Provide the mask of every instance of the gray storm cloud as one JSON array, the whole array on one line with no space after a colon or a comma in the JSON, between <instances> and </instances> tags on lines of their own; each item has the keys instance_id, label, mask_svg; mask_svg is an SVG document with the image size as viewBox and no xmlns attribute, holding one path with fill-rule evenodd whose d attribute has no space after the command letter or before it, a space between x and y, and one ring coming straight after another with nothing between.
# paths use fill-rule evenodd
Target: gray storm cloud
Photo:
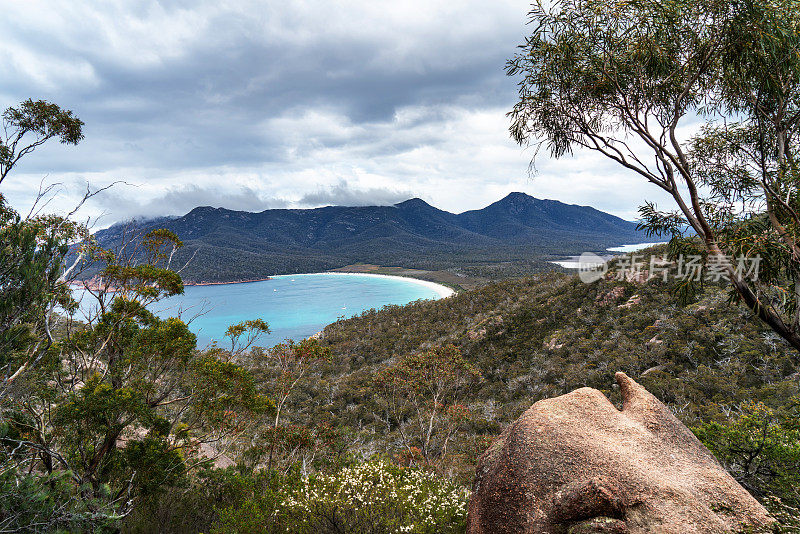
<instances>
[{"instance_id":1,"label":"gray storm cloud","mask_svg":"<svg viewBox=\"0 0 800 534\"><path fill-rule=\"evenodd\" d=\"M326 188L321 188L315 192L305 194L297 203L304 206L336 205L341 206L371 206L392 205L414 197L414 193L410 191L397 191L379 188L355 189L343 180L338 183Z\"/></svg>"},{"instance_id":2,"label":"gray storm cloud","mask_svg":"<svg viewBox=\"0 0 800 534\"><path fill-rule=\"evenodd\" d=\"M152 217L164 215L182 216L198 206L222 207L233 210L257 212L267 209L286 207L288 202L278 199L262 199L257 191L247 188L227 191L216 188L205 188L192 185L170 188L163 195L152 198L144 202L137 202L134 188L123 184L97 195L91 200L105 212L114 214L114 219L124 220L135 217Z\"/></svg>"},{"instance_id":3,"label":"gray storm cloud","mask_svg":"<svg viewBox=\"0 0 800 534\"><path fill-rule=\"evenodd\" d=\"M392 205L414 197L413 192L376 188L361 189L352 186L343 179L338 182L328 187L320 187L317 191L306 194L294 201L276 198L265 198L256 190L246 187L230 190L225 190L218 187L203 187L191 185L170 188L162 195L151 198L144 202L137 201L137 188L126 184L120 184L93 197L90 201L106 213L114 213L116 221L139 217L147 218L165 215L180 216L199 206L221 207L232 210L258 212L269 209L296 207L307 208L327 205L354 206Z\"/></svg>"},{"instance_id":4,"label":"gray storm cloud","mask_svg":"<svg viewBox=\"0 0 800 534\"><path fill-rule=\"evenodd\" d=\"M309 0L295 2L146 0L134 3L119 1L82 3L35 0L5 4L0 22L0 71L0 110L29 98L49 100L74 111L85 123L86 140L77 147L47 146L22 162L3 193L15 205L29 205L32 193L27 185L46 176L55 182L88 181L99 187L118 179L144 184L132 201L109 194L104 202L91 204L114 220L136 215L167 215L211 202L235 209L259 210L291 199L299 205L389 203L411 196L422 196L451 211L479 208L515 189L579 204L597 203L596 178L581 169L595 169L619 183L621 179L592 160L579 161L575 173L542 172L536 185L527 180L529 155L510 142L505 114L517 99L515 81L504 76L504 64L524 39L527 5L516 0L444 2L422 0L394 3L360 0L344 3ZM650 190L633 178L624 195L604 202L604 207L629 218Z\"/></svg>"}]
</instances>

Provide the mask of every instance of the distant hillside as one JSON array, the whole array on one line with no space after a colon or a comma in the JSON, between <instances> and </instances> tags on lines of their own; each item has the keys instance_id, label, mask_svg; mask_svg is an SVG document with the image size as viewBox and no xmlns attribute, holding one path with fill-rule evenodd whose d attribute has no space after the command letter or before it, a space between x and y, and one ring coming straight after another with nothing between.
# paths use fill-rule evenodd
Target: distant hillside
<instances>
[{"instance_id":1,"label":"distant hillside","mask_svg":"<svg viewBox=\"0 0 800 534\"><path fill-rule=\"evenodd\" d=\"M549 254L573 254L588 250L602 250L609 246L647 240L633 223L586 206L570 205L551 200L540 200L522 193L513 193L486 208L455 214L440 210L417 198L391 206L349 207L325 207L313 209L273 209L255 213L200 206L182 217L114 225L95 234L102 246L114 249L126 239L154 228L168 228L180 237L186 245L176 260L194 259L182 274L187 281L230 281L286 273L319 271L359 262L427 269L444 269L473 264L539 259Z\"/></svg>"}]
</instances>

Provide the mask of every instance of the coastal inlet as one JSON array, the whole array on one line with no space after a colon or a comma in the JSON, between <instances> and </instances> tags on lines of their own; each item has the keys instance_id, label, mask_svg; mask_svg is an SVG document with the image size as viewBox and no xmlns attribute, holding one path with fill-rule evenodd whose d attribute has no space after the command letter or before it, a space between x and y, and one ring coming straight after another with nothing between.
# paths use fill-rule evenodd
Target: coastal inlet
<instances>
[{"instance_id":1,"label":"coastal inlet","mask_svg":"<svg viewBox=\"0 0 800 534\"><path fill-rule=\"evenodd\" d=\"M223 335L228 326L250 319L260 318L268 322L272 333L259 338L258 345L271 346L287 339L299 340L313 335L340 318L349 318L372 308L378 309L386 305L404 305L419 299L436 299L453 295L451 288L430 282L404 277L349 273L318 273L276 276L265 281L218 285L186 286L184 294L168 298L154 305L151 310L161 317L180 316L198 337L198 348L203 348L215 340L223 347L229 342ZM91 311L92 298L82 298L79 316ZM75 290L76 299L83 296L83 290Z\"/></svg>"}]
</instances>

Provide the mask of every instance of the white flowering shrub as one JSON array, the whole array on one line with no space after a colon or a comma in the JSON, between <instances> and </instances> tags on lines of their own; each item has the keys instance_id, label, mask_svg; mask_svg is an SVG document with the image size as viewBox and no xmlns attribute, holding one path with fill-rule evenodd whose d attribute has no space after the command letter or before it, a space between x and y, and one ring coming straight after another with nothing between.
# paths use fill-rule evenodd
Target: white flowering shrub
<instances>
[{"instance_id":1,"label":"white flowering shrub","mask_svg":"<svg viewBox=\"0 0 800 534\"><path fill-rule=\"evenodd\" d=\"M327 533L376 534L412 533L423 534L452 534L465 532L467 504L470 491L448 480L419 468L399 467L385 460L373 460L327 474L318 473L310 476L302 476L296 471L287 475L272 474L245 480L239 492L247 496L237 503L218 511L219 515L211 530L212 534L288 533L295 534L323 534Z\"/></svg>"},{"instance_id":2,"label":"white flowering shrub","mask_svg":"<svg viewBox=\"0 0 800 534\"><path fill-rule=\"evenodd\" d=\"M284 501L286 517L292 517L292 524L286 531L302 533L339 532L402 533L451 533L464 532L469 491L429 472L416 468L402 468L381 459L342 469L331 475L318 475L302 479L296 492Z\"/></svg>"}]
</instances>

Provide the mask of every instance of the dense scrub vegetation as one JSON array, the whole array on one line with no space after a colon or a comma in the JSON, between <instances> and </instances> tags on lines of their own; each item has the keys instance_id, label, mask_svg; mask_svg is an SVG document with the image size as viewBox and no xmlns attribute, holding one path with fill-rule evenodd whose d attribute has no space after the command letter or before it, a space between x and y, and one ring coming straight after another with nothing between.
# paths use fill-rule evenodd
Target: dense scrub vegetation
<instances>
[{"instance_id":1,"label":"dense scrub vegetation","mask_svg":"<svg viewBox=\"0 0 800 534\"><path fill-rule=\"evenodd\" d=\"M694 301L684 306L677 303L669 285L657 280L641 283L608 279L585 285L576 276L549 272L536 277L498 283L440 301L415 303L405 307L389 307L330 325L324 331L326 344L333 350L338 366L327 369L345 379L350 387L332 398L345 402L387 364L400 355L450 343L460 348L466 360L480 371L482 380L471 389L471 399L488 420L503 422L515 419L532 401L565 393L581 386L595 387L614 395L611 374L619 369L637 378L690 424L726 417L726 407L749 400L761 400L774 406L783 405L796 391L797 355L781 339L758 323L747 310L729 302L727 293L717 285L704 288ZM357 427L368 423L369 414L358 410L348 417L360 417L362 422L349 422ZM494 414L487 404L503 404L502 414ZM344 406L337 404L333 412L342 415Z\"/></svg>"},{"instance_id":2,"label":"dense scrub vegetation","mask_svg":"<svg viewBox=\"0 0 800 534\"><path fill-rule=\"evenodd\" d=\"M707 444L731 473L791 528L800 502L800 444L797 425L798 387L798 355L788 344L756 320L747 309L729 301L729 294L718 284L705 285L685 305L678 302L675 282L618 280L613 269L606 279L586 285L574 275L552 272L529 278L501 282L438 301L420 301L403 307L391 306L327 326L322 343L330 355L314 364L287 395L283 417L294 430L307 429L308 442L282 448L280 472L291 472L293 464L330 472L359 459L387 453L396 464L420 466L468 488L478 457L499 431L536 401L586 386L598 388L616 402L620 398L612 383L615 370L627 371L669 406ZM256 349L249 352L247 363L266 384L274 384L278 367L269 350Z\"/></svg>"},{"instance_id":3,"label":"dense scrub vegetation","mask_svg":"<svg viewBox=\"0 0 800 534\"><path fill-rule=\"evenodd\" d=\"M324 343L332 349L333 361L294 397L295 407L310 421L327 413L335 425L350 429L352 442L362 451L393 450L402 455L408 437L404 429L417 415L410 397L405 414L387 410L376 380L411 353L422 354L452 344L479 377L451 400L464 406L455 432L448 430L448 453L427 460L437 471L469 483L477 456L493 436L536 401L587 386L599 389L616 402L619 397L612 380L614 371L623 370L654 393L714 451L739 482L766 502L778 497L791 509L799 504L797 489L800 478L800 443L798 439L798 355L787 343L753 317L747 309L730 301L728 292L718 284L706 284L688 303L680 304L674 292L680 288L676 282L618 280L614 270L603 280L587 285L574 276L551 272L531 278L502 282L436 302L418 302L402 308L389 307L330 325L325 330ZM447 424L444 408L440 423Z\"/></svg>"},{"instance_id":4,"label":"dense scrub vegetation","mask_svg":"<svg viewBox=\"0 0 800 534\"><path fill-rule=\"evenodd\" d=\"M653 392L707 444L733 476L783 520L787 531L796 526L800 464L797 418L798 394L797 354L788 344L757 321L747 309L730 302L726 290L716 283L700 288L690 302L679 304L674 282L618 280L613 269L606 279L587 285L571 274L551 273L498 283L438 301L420 301L403 307L391 306L327 326L320 349L326 357L316 359L299 375L275 359L275 350L252 349L245 358L265 390L280 398L276 386L290 379L291 391L281 389L285 398L275 475L282 478L281 486L307 495L309 480L346 478L366 457L386 456L394 465L426 470L439 487L469 487L479 455L502 429L536 401L584 386L597 387L617 403L620 397L612 384L614 371L624 370ZM241 441L248 446L228 453L238 466L236 497L209 496L199 489L176 489L168 499L149 503L127 523L171 515L185 506L172 500L204 498L216 510L205 523L226 532L247 531L250 518L285 517L267 473L252 474L252 466L263 465L274 435L262 432L260 445L252 436ZM350 525L342 531L357 532L369 520L344 506L335 520ZM292 519L326 532L328 512L316 505L314 519ZM392 521L402 521L401 503L386 504L384 496L372 496L377 510L391 510ZM439 513L457 516L459 512L445 506ZM387 524L369 531L394 531Z\"/></svg>"},{"instance_id":5,"label":"dense scrub vegetation","mask_svg":"<svg viewBox=\"0 0 800 534\"><path fill-rule=\"evenodd\" d=\"M381 533L409 532L431 534L464 532L469 492L465 488L421 468L402 468L385 459L358 463L332 471L303 476L296 468L284 474L273 471L255 471L232 468L204 470L191 478L188 484L146 502L126 522L125 531L135 533L165 532L184 533L209 532L213 534L272 533L316 534L322 532Z\"/></svg>"}]
</instances>

